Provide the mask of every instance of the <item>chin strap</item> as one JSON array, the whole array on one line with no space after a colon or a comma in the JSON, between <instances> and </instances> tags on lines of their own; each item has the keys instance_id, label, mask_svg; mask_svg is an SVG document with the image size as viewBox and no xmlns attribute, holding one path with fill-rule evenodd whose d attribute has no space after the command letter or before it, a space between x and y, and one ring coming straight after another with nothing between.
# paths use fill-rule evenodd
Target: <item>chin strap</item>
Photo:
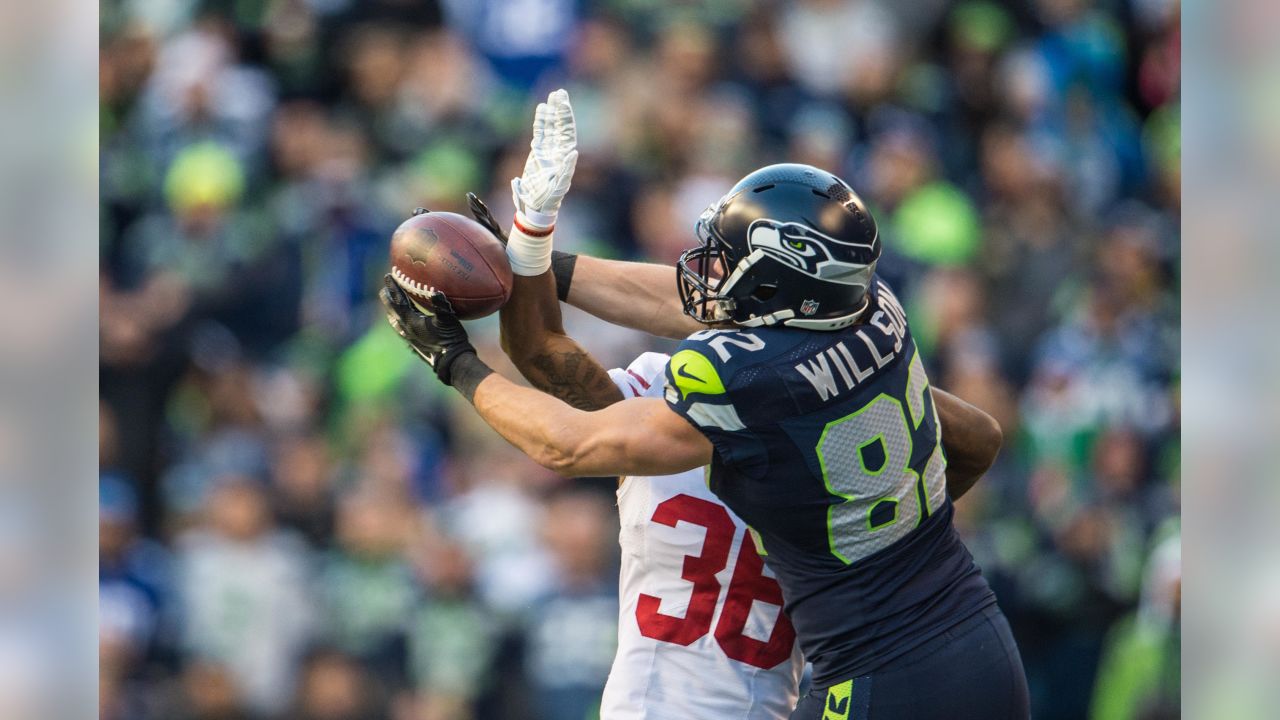
<instances>
[{"instance_id":1,"label":"chin strap","mask_svg":"<svg viewBox=\"0 0 1280 720\"><path fill-rule=\"evenodd\" d=\"M852 325L860 319L867 308L865 301L863 307L852 313L834 318L820 319L813 319L795 318L792 310L785 311L793 317L782 321L784 326L810 330L829 331L841 329Z\"/></svg>"},{"instance_id":2,"label":"chin strap","mask_svg":"<svg viewBox=\"0 0 1280 720\"><path fill-rule=\"evenodd\" d=\"M848 314L832 318L813 319L797 318L794 309L785 309L766 315L752 317L736 324L743 327L764 327L778 325L795 328L819 331L833 331L850 326L863 316L870 305L870 298L866 297L860 309Z\"/></svg>"}]
</instances>

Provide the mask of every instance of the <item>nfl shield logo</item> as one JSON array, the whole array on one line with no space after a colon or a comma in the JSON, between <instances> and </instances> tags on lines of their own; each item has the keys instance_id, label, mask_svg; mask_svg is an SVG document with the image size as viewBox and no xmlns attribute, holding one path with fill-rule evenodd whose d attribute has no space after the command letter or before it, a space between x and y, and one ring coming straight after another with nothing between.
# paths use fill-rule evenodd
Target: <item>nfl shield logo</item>
<instances>
[{"instance_id":1,"label":"nfl shield logo","mask_svg":"<svg viewBox=\"0 0 1280 720\"><path fill-rule=\"evenodd\" d=\"M800 312L804 315L811 316L817 312L819 304L816 300L804 300L800 307Z\"/></svg>"}]
</instances>

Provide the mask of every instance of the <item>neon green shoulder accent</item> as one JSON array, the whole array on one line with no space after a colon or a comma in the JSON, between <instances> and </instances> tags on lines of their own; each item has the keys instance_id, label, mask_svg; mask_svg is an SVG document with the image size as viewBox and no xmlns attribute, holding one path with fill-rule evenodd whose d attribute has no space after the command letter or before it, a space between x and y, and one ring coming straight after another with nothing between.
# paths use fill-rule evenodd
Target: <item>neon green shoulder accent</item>
<instances>
[{"instance_id":1,"label":"neon green shoulder accent","mask_svg":"<svg viewBox=\"0 0 1280 720\"><path fill-rule=\"evenodd\" d=\"M687 398L692 392L707 395L725 394L725 387L711 361L699 352L691 349L685 349L676 353L670 360L671 375L676 386L680 391L682 399Z\"/></svg>"}]
</instances>

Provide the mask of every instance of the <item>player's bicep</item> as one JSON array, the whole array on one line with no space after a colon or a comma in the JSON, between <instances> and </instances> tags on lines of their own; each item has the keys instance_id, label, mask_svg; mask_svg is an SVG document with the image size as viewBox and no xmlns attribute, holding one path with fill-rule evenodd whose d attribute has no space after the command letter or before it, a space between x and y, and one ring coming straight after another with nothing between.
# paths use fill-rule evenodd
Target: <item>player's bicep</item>
<instances>
[{"instance_id":1,"label":"player's bicep","mask_svg":"<svg viewBox=\"0 0 1280 720\"><path fill-rule=\"evenodd\" d=\"M709 440L675 412L662 399L646 398L639 420L638 426L642 432L635 437L629 451L640 462L654 462L657 471L647 474L668 474L704 466L712 462L713 446Z\"/></svg>"},{"instance_id":2,"label":"player's bicep","mask_svg":"<svg viewBox=\"0 0 1280 720\"><path fill-rule=\"evenodd\" d=\"M596 413L591 413L588 441L582 446L571 475L627 475L650 476L674 474L710 464L713 451L711 442L658 398L636 398L617 403Z\"/></svg>"}]
</instances>

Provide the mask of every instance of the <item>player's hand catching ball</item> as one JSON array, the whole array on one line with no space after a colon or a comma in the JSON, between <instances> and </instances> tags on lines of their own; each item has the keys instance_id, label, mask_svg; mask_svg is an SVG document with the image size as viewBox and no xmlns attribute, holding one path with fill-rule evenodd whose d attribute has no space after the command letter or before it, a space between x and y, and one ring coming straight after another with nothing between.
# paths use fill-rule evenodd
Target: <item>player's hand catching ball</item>
<instances>
[{"instance_id":1,"label":"player's hand catching ball","mask_svg":"<svg viewBox=\"0 0 1280 720\"><path fill-rule=\"evenodd\" d=\"M578 157L575 122L567 91L560 89L550 93L546 102L538 104L535 114L531 147L522 176L511 180L516 213L508 247L508 256L513 272L518 275L535 276L548 271L551 262L552 234L560 206L569 189Z\"/></svg>"},{"instance_id":2,"label":"player's hand catching ball","mask_svg":"<svg viewBox=\"0 0 1280 720\"><path fill-rule=\"evenodd\" d=\"M457 359L466 354L475 352L461 323L454 314L446 297L438 291L431 296L430 312L425 312L416 306L394 280L391 274L384 276L384 286L379 293L379 298L385 309L388 322L408 344L435 372L439 379L447 385L452 385L451 368Z\"/></svg>"}]
</instances>

